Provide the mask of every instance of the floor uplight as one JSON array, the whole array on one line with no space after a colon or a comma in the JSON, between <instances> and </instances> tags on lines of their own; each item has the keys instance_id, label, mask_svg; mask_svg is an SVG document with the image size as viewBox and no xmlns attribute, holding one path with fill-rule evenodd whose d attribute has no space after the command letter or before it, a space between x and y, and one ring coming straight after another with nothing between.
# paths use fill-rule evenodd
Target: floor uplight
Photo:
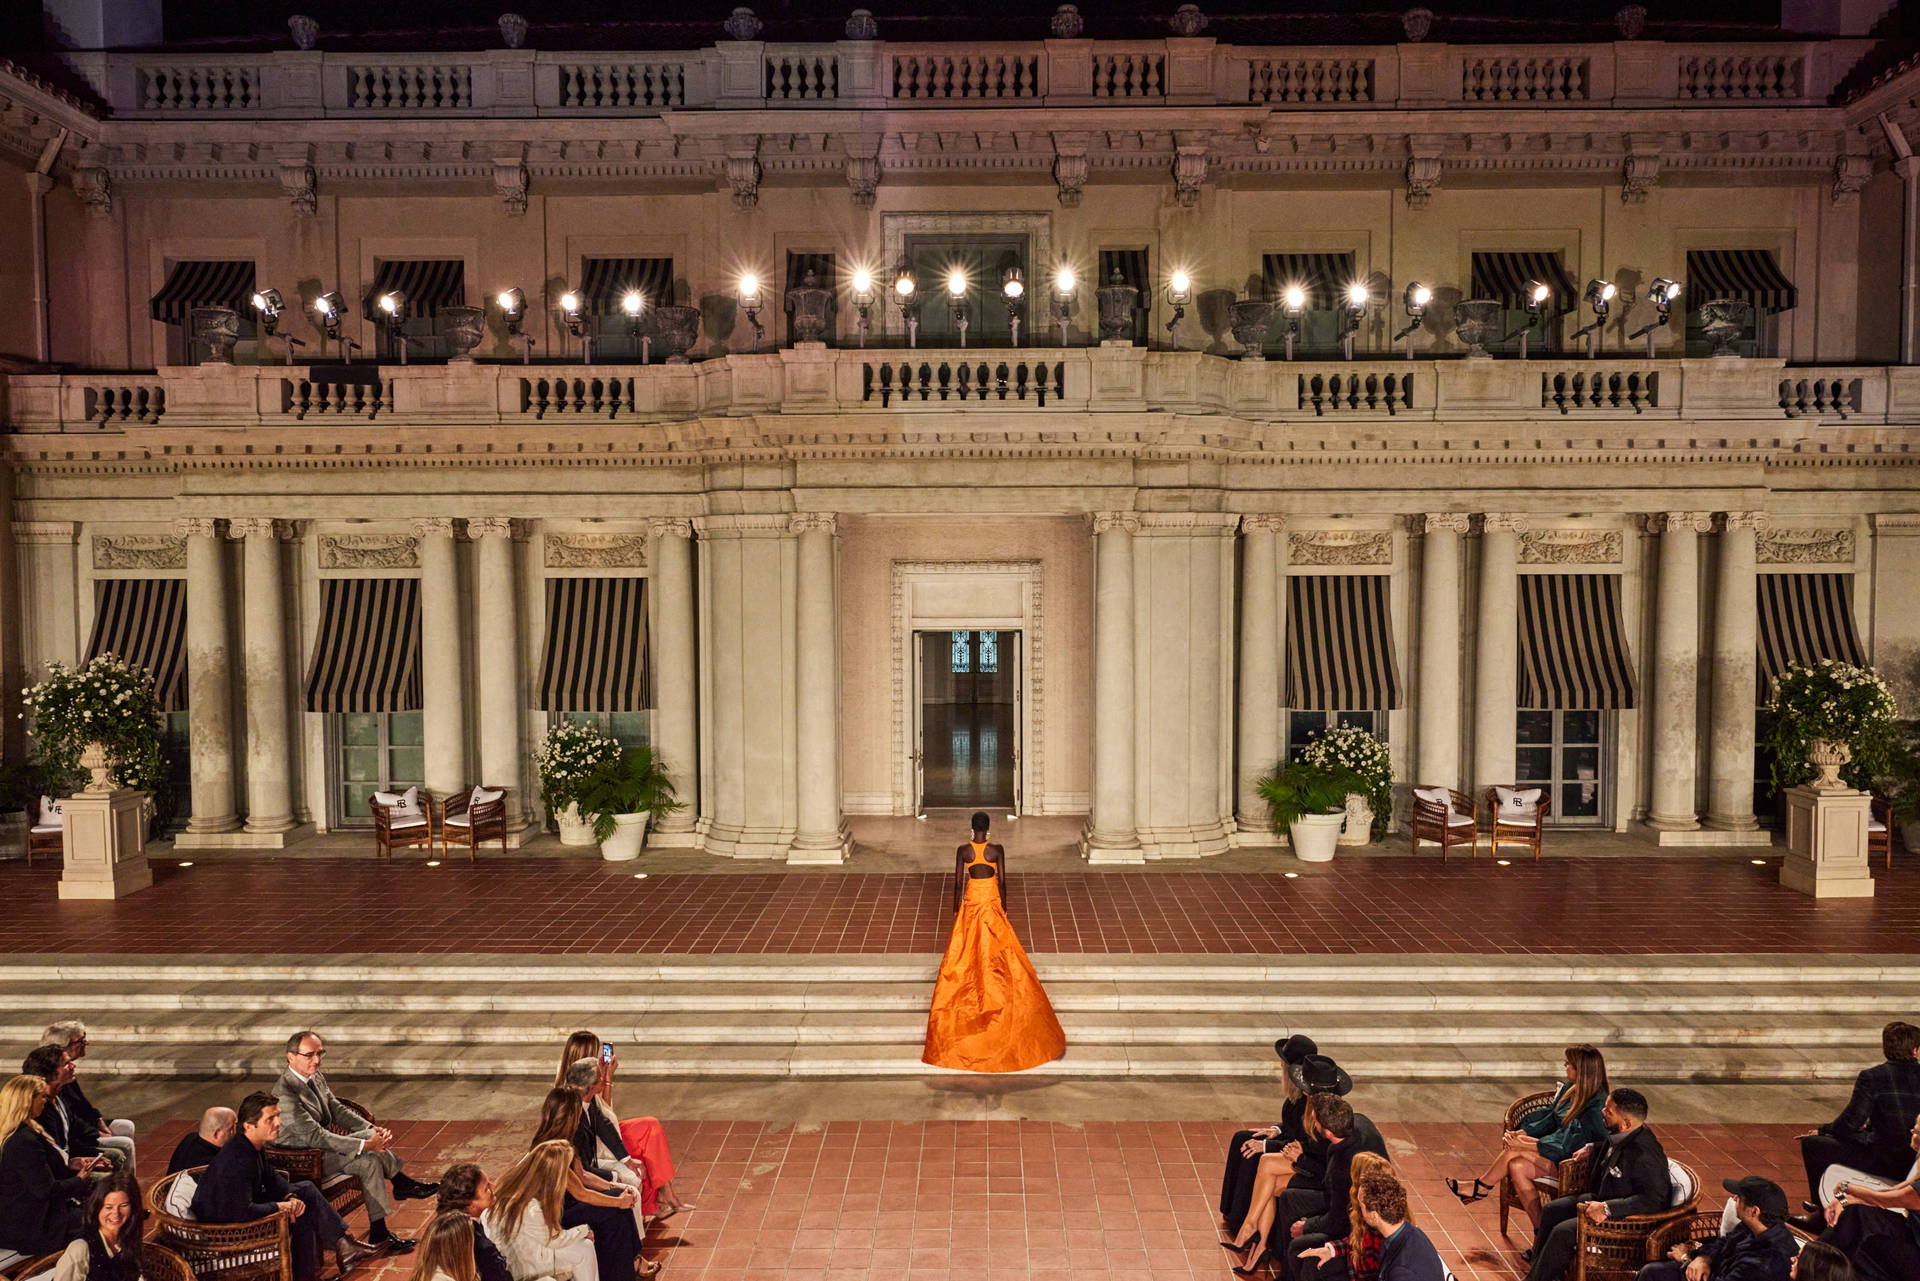
<instances>
[{"instance_id":1,"label":"floor uplight","mask_svg":"<svg viewBox=\"0 0 1920 1281\"><path fill-rule=\"evenodd\" d=\"M1284 873L1284 877L1288 879L1294 879L1298 878L1299 874L1298 872L1291 871Z\"/></svg>"},{"instance_id":2,"label":"floor uplight","mask_svg":"<svg viewBox=\"0 0 1920 1281\"><path fill-rule=\"evenodd\" d=\"M1497 865L1502 866L1510 866L1512 861L1505 859L1496 860Z\"/></svg>"},{"instance_id":3,"label":"floor uplight","mask_svg":"<svg viewBox=\"0 0 1920 1281\"><path fill-rule=\"evenodd\" d=\"M1765 866L1767 861L1762 858L1755 858L1751 860L1751 864L1758 866Z\"/></svg>"},{"instance_id":4,"label":"floor uplight","mask_svg":"<svg viewBox=\"0 0 1920 1281\"><path fill-rule=\"evenodd\" d=\"M428 860L424 865L428 867L436 867L441 865L441 860Z\"/></svg>"},{"instance_id":5,"label":"floor uplight","mask_svg":"<svg viewBox=\"0 0 1920 1281\"><path fill-rule=\"evenodd\" d=\"M177 864L178 867L183 868L189 868L193 866L193 862L191 860L187 861L182 861Z\"/></svg>"},{"instance_id":6,"label":"floor uplight","mask_svg":"<svg viewBox=\"0 0 1920 1281\"><path fill-rule=\"evenodd\" d=\"M633 874L633 879L647 879L649 874L642 872Z\"/></svg>"}]
</instances>

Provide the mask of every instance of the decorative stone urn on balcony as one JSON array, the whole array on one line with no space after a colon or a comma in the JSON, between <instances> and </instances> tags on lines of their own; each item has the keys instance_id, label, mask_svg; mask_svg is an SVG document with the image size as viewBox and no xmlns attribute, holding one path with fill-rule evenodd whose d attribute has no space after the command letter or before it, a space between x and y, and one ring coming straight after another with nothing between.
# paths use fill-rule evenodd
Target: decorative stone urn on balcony
<instances>
[{"instance_id":1,"label":"decorative stone urn on balcony","mask_svg":"<svg viewBox=\"0 0 1920 1281\"><path fill-rule=\"evenodd\" d=\"M810 268L805 274L801 284L787 291L786 302L791 318L791 332L795 343L814 343L822 341L830 319L833 296L832 291L820 286L816 273Z\"/></svg>"},{"instance_id":2,"label":"decorative stone urn on balcony","mask_svg":"<svg viewBox=\"0 0 1920 1281\"><path fill-rule=\"evenodd\" d=\"M441 306L438 311L442 331L453 351L450 363L473 364L471 352L480 342L484 333L484 312L481 308L462 305Z\"/></svg>"},{"instance_id":3,"label":"decorative stone urn on balcony","mask_svg":"<svg viewBox=\"0 0 1920 1281\"><path fill-rule=\"evenodd\" d=\"M208 351L205 363L229 365L233 363L232 355L239 336L239 315L235 309L221 306L194 307L190 314L192 339L205 345Z\"/></svg>"},{"instance_id":4,"label":"decorative stone urn on balcony","mask_svg":"<svg viewBox=\"0 0 1920 1281\"><path fill-rule=\"evenodd\" d=\"M1732 345L1744 331L1752 310L1751 304L1744 299L1714 298L1700 304L1703 337L1715 344L1712 356L1737 358L1739 354Z\"/></svg>"},{"instance_id":5,"label":"decorative stone urn on balcony","mask_svg":"<svg viewBox=\"0 0 1920 1281\"><path fill-rule=\"evenodd\" d=\"M1126 282L1119 268L1115 267L1110 274L1108 283L1096 289L1102 342L1129 340L1135 314L1140 298L1140 289Z\"/></svg>"},{"instance_id":6,"label":"decorative stone urn on balcony","mask_svg":"<svg viewBox=\"0 0 1920 1281\"><path fill-rule=\"evenodd\" d=\"M1245 349L1239 357L1243 360L1264 360L1263 350L1266 337L1271 327L1275 306L1273 300L1261 298L1237 301L1231 304L1229 310L1231 331L1236 341Z\"/></svg>"},{"instance_id":7,"label":"decorative stone urn on balcony","mask_svg":"<svg viewBox=\"0 0 1920 1281\"><path fill-rule=\"evenodd\" d=\"M655 346L665 354L665 363L676 364L689 364L687 353L697 339L701 315L699 307L689 306L664 305L654 309Z\"/></svg>"},{"instance_id":8,"label":"decorative stone urn on balcony","mask_svg":"<svg viewBox=\"0 0 1920 1281\"><path fill-rule=\"evenodd\" d=\"M1503 304L1495 300L1476 299L1457 302L1453 308L1457 333L1462 341L1468 344L1467 357L1472 358L1490 358L1484 346L1485 342L1497 332L1503 316Z\"/></svg>"}]
</instances>

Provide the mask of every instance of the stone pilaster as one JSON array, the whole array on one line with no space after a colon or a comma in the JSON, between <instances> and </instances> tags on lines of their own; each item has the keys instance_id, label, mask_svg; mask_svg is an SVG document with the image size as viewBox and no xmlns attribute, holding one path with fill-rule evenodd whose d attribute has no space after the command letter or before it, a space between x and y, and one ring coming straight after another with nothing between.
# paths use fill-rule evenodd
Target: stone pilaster
<instances>
[{"instance_id":1,"label":"stone pilaster","mask_svg":"<svg viewBox=\"0 0 1920 1281\"><path fill-rule=\"evenodd\" d=\"M692 523L684 519L656 519L650 527L654 627L650 639L654 703L652 740L656 756L673 782L682 810L657 817L648 842L659 847L688 847L697 844L696 823L699 814L696 751L697 733L695 601Z\"/></svg>"},{"instance_id":2,"label":"stone pilaster","mask_svg":"<svg viewBox=\"0 0 1920 1281\"><path fill-rule=\"evenodd\" d=\"M1461 543L1469 528L1469 516L1461 513L1426 514L1420 521L1423 529L1416 740L1416 785L1458 787L1462 781L1460 765L1461 664L1462 656L1461 601Z\"/></svg>"},{"instance_id":3,"label":"stone pilaster","mask_svg":"<svg viewBox=\"0 0 1920 1281\"><path fill-rule=\"evenodd\" d=\"M1475 634L1476 646L1474 696L1473 786L1476 792L1489 786L1510 784L1515 780L1518 688L1518 537L1529 525L1525 516L1489 513L1482 517L1480 583Z\"/></svg>"},{"instance_id":4,"label":"stone pilaster","mask_svg":"<svg viewBox=\"0 0 1920 1281\"><path fill-rule=\"evenodd\" d=\"M1651 709L1652 721L1652 794L1647 826L1657 832L1691 831L1699 827L1696 804L1697 688L1699 657L1698 600L1699 535L1712 527L1709 513L1670 512L1648 516L1647 529L1659 536L1658 572Z\"/></svg>"},{"instance_id":5,"label":"stone pilaster","mask_svg":"<svg viewBox=\"0 0 1920 1281\"><path fill-rule=\"evenodd\" d=\"M241 825L236 810L232 731L232 678L228 634L229 612L221 521L199 516L176 521L176 532L186 538L187 588L187 690L192 812L185 832L194 835L232 832Z\"/></svg>"},{"instance_id":6,"label":"stone pilaster","mask_svg":"<svg viewBox=\"0 0 1920 1281\"><path fill-rule=\"evenodd\" d=\"M1758 827L1752 808L1756 726L1757 670L1757 530L1766 520L1764 512L1725 512L1718 540L1719 558L1713 647L1709 750L1708 827L1732 831L1755 831Z\"/></svg>"},{"instance_id":7,"label":"stone pilaster","mask_svg":"<svg viewBox=\"0 0 1920 1281\"><path fill-rule=\"evenodd\" d=\"M794 514L788 527L797 535L796 631L797 830L787 860L791 863L841 863L851 849L851 837L841 811L840 731L835 556L836 519L833 513Z\"/></svg>"},{"instance_id":8,"label":"stone pilaster","mask_svg":"<svg viewBox=\"0 0 1920 1281\"><path fill-rule=\"evenodd\" d=\"M1094 513L1091 523L1096 542L1095 593L1094 783L1092 812L1080 845L1083 856L1093 863L1144 863L1136 828L1135 787L1135 756L1134 535L1140 524L1134 513Z\"/></svg>"},{"instance_id":9,"label":"stone pilaster","mask_svg":"<svg viewBox=\"0 0 1920 1281\"><path fill-rule=\"evenodd\" d=\"M509 846L518 846L527 825L530 807L526 803L521 769L522 715L523 705L519 638L520 620L514 550L515 522L508 518L469 519L466 530L476 549L475 569L477 728L480 784L503 789Z\"/></svg>"},{"instance_id":10,"label":"stone pilaster","mask_svg":"<svg viewBox=\"0 0 1920 1281\"><path fill-rule=\"evenodd\" d=\"M246 706L247 816L244 831L250 836L281 839L264 842L272 846L284 843L283 834L295 827L292 804L290 716L287 691L288 643L285 622L285 589L280 545L283 528L280 521L263 516L232 519L229 532L243 541L243 668Z\"/></svg>"},{"instance_id":11,"label":"stone pilaster","mask_svg":"<svg viewBox=\"0 0 1920 1281\"><path fill-rule=\"evenodd\" d=\"M1275 764L1282 749L1280 718L1284 599L1281 590L1284 516L1252 514L1241 517L1242 546L1240 607L1237 801L1237 827L1244 844L1276 843L1268 808L1254 785Z\"/></svg>"},{"instance_id":12,"label":"stone pilaster","mask_svg":"<svg viewBox=\"0 0 1920 1281\"><path fill-rule=\"evenodd\" d=\"M423 746L426 788L437 797L443 797L467 785L464 686L454 521L446 517L414 520L412 530L419 547L422 654Z\"/></svg>"}]
</instances>

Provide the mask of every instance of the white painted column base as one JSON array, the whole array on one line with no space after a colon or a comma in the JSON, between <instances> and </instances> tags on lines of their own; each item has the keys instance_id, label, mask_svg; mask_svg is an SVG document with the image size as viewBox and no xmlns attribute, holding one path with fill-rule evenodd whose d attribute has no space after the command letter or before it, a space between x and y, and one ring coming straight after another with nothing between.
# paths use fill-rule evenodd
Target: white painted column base
<instances>
[{"instance_id":1,"label":"white painted column base","mask_svg":"<svg viewBox=\"0 0 1920 1281\"><path fill-rule=\"evenodd\" d=\"M107 792L84 792L67 798L61 803L64 817L63 850L64 868L57 895L62 899L112 900L152 886L151 870L144 848L146 824L143 792L125 788Z\"/></svg>"},{"instance_id":2,"label":"white painted column base","mask_svg":"<svg viewBox=\"0 0 1920 1281\"><path fill-rule=\"evenodd\" d=\"M1855 790L1817 791L1801 785L1787 790L1788 853L1778 878L1783 886L1817 898L1872 897L1876 892L1868 858L1868 825L1870 817L1870 795Z\"/></svg>"},{"instance_id":3,"label":"white painted column base","mask_svg":"<svg viewBox=\"0 0 1920 1281\"><path fill-rule=\"evenodd\" d=\"M1251 825L1242 820L1235 830L1229 834L1229 848L1277 848L1284 847L1287 841L1284 835L1273 831L1269 825Z\"/></svg>"},{"instance_id":4,"label":"white painted column base","mask_svg":"<svg viewBox=\"0 0 1920 1281\"><path fill-rule=\"evenodd\" d=\"M1630 829L1633 834L1656 846L1676 848L1693 847L1771 847L1771 834L1756 827L1748 829L1720 829L1704 827L1684 828L1663 828L1650 818L1634 823Z\"/></svg>"},{"instance_id":5,"label":"white painted column base","mask_svg":"<svg viewBox=\"0 0 1920 1281\"><path fill-rule=\"evenodd\" d=\"M852 838L850 828L843 815L832 843L817 844L810 842L804 845L797 842L789 847L786 857L788 864L805 865L837 865L845 862L852 849Z\"/></svg>"},{"instance_id":6,"label":"white painted column base","mask_svg":"<svg viewBox=\"0 0 1920 1281\"><path fill-rule=\"evenodd\" d=\"M307 839L315 834L313 825L296 823L283 830L271 832L243 829L217 833L182 831L174 837L174 848L181 851L231 849L283 849Z\"/></svg>"},{"instance_id":7,"label":"white painted column base","mask_svg":"<svg viewBox=\"0 0 1920 1281\"><path fill-rule=\"evenodd\" d=\"M1137 842L1130 845L1122 843L1134 834L1130 834L1117 840L1095 832L1090 829L1083 832L1079 845L1080 853L1086 862L1093 865L1140 865L1147 861L1146 853Z\"/></svg>"}]
</instances>

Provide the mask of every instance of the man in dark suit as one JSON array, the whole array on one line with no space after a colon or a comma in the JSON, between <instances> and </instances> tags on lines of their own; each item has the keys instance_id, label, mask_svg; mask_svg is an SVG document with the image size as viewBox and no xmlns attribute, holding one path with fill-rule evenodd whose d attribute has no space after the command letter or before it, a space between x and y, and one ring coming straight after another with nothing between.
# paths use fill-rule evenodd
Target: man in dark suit
<instances>
[{"instance_id":1,"label":"man in dark suit","mask_svg":"<svg viewBox=\"0 0 1920 1281\"><path fill-rule=\"evenodd\" d=\"M39 1118L40 1125L54 1142L65 1150L71 1158L92 1160L104 1156L97 1131L79 1122L70 1112L62 1097L62 1090L72 1082L74 1067L58 1046L40 1046L24 1057L21 1069L22 1074L41 1078L48 1083L48 1100ZM105 1154L109 1162L120 1153Z\"/></svg>"},{"instance_id":2,"label":"man in dark suit","mask_svg":"<svg viewBox=\"0 0 1920 1281\"><path fill-rule=\"evenodd\" d=\"M1920 1113L1920 1027L1898 1021L1888 1024L1881 1033L1884 1062L1858 1073L1849 1103L1835 1120L1799 1138L1809 1189L1808 1211L1820 1210L1822 1174L1835 1163L1891 1182L1904 1178L1914 1159L1907 1139L1914 1117Z\"/></svg>"},{"instance_id":3,"label":"man in dark suit","mask_svg":"<svg viewBox=\"0 0 1920 1281\"><path fill-rule=\"evenodd\" d=\"M234 1109L216 1106L208 1109L203 1115L198 1130L188 1134L179 1141L170 1157L168 1168L168 1174L211 1164L221 1147L233 1137L237 1126L237 1118Z\"/></svg>"},{"instance_id":4,"label":"man in dark suit","mask_svg":"<svg viewBox=\"0 0 1920 1281\"><path fill-rule=\"evenodd\" d=\"M479 1281L512 1281L510 1270L504 1256L485 1231L480 1217L494 1204L494 1186L477 1164L461 1163L449 1167L438 1180L437 1213L463 1213L472 1220L475 1260Z\"/></svg>"},{"instance_id":5,"label":"man in dark suit","mask_svg":"<svg viewBox=\"0 0 1920 1281\"><path fill-rule=\"evenodd\" d=\"M1610 1134L1605 1142L1591 1145L1586 1190L1549 1201L1542 1209L1527 1281L1559 1281L1576 1255L1578 1232L1576 1216L1583 1215L1596 1224L1624 1217L1652 1213L1669 1208L1672 1188L1668 1158L1654 1134L1645 1125L1649 1105L1643 1094L1627 1087L1613 1090L1601 1114Z\"/></svg>"},{"instance_id":6,"label":"man in dark suit","mask_svg":"<svg viewBox=\"0 0 1920 1281\"><path fill-rule=\"evenodd\" d=\"M1295 1281L1307 1273L1301 1257L1303 1252L1348 1235L1352 1161L1361 1151L1385 1157L1387 1153L1383 1140L1372 1120L1354 1111L1344 1098L1331 1093L1312 1095L1311 1106L1319 1136L1328 1144L1321 1208L1295 1221L1286 1229L1291 1239L1286 1243L1282 1273L1285 1281ZM1275 1239L1280 1240L1277 1217Z\"/></svg>"},{"instance_id":7,"label":"man in dark suit","mask_svg":"<svg viewBox=\"0 0 1920 1281\"><path fill-rule=\"evenodd\" d=\"M280 1111L273 1095L254 1091L243 1100L237 1112L238 1132L225 1144L201 1176L190 1206L194 1219L209 1223L245 1223L283 1212L290 1217L294 1281L319 1281L324 1248L334 1249L342 1276L380 1251L348 1235L344 1221L310 1180L292 1183L266 1160L263 1149L280 1134Z\"/></svg>"},{"instance_id":8,"label":"man in dark suit","mask_svg":"<svg viewBox=\"0 0 1920 1281\"><path fill-rule=\"evenodd\" d=\"M1287 1083L1278 1121L1266 1126L1236 1131L1228 1145L1218 1210L1228 1233L1237 1233L1251 1206L1251 1196L1260 1160L1265 1154L1286 1154L1291 1147L1297 1174L1308 1137L1304 1125L1306 1093L1293 1083L1292 1069L1310 1056L1319 1054L1316 1043L1304 1035L1292 1035L1274 1044Z\"/></svg>"}]
</instances>

